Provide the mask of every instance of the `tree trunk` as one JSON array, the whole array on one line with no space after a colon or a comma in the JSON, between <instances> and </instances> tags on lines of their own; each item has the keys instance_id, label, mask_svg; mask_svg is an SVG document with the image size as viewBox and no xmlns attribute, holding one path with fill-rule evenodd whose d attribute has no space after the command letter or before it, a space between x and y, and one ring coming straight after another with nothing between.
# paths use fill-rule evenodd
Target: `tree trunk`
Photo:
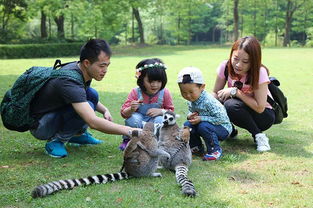
<instances>
[{"instance_id":1,"label":"tree trunk","mask_svg":"<svg viewBox=\"0 0 313 208\"><path fill-rule=\"evenodd\" d=\"M74 16L72 12L71 15L71 37L73 41L75 37L74 32Z\"/></svg>"},{"instance_id":2,"label":"tree trunk","mask_svg":"<svg viewBox=\"0 0 313 208\"><path fill-rule=\"evenodd\" d=\"M178 30L177 37L177 42L178 46L180 43L180 26L181 28L180 24L181 26L181 21L180 14L178 14L177 25L177 32Z\"/></svg>"},{"instance_id":3,"label":"tree trunk","mask_svg":"<svg viewBox=\"0 0 313 208\"><path fill-rule=\"evenodd\" d=\"M163 33L163 19L162 17L164 16L160 16L160 24L158 28L157 26L157 34L158 34L157 36L158 40L158 44L164 44L165 42L163 36L164 36Z\"/></svg>"},{"instance_id":4,"label":"tree trunk","mask_svg":"<svg viewBox=\"0 0 313 208\"><path fill-rule=\"evenodd\" d=\"M287 10L285 20L285 32L284 36L283 45L285 47L287 47L288 44L290 44L290 37L291 23L291 19L289 15L287 14L288 12Z\"/></svg>"},{"instance_id":5,"label":"tree trunk","mask_svg":"<svg viewBox=\"0 0 313 208\"><path fill-rule=\"evenodd\" d=\"M132 34L132 43L135 43L135 35L134 22L134 12L132 12L132 27L131 25L132 30L131 28Z\"/></svg>"},{"instance_id":6,"label":"tree trunk","mask_svg":"<svg viewBox=\"0 0 313 208\"><path fill-rule=\"evenodd\" d=\"M234 7L233 11L234 19L234 41L236 41L239 37L239 28L238 30L239 21L238 8L239 0L234 0Z\"/></svg>"},{"instance_id":7,"label":"tree trunk","mask_svg":"<svg viewBox=\"0 0 313 208\"><path fill-rule=\"evenodd\" d=\"M241 38L244 32L244 18L242 14L241 16L241 25L240 36Z\"/></svg>"},{"instance_id":8,"label":"tree trunk","mask_svg":"<svg viewBox=\"0 0 313 208\"><path fill-rule=\"evenodd\" d=\"M215 43L215 38L216 26L214 26L212 30L212 42Z\"/></svg>"},{"instance_id":9,"label":"tree trunk","mask_svg":"<svg viewBox=\"0 0 313 208\"><path fill-rule=\"evenodd\" d=\"M62 16L56 17L55 16L54 20L57 25L57 37L63 39L65 38L64 29L64 15L60 15Z\"/></svg>"},{"instance_id":10,"label":"tree trunk","mask_svg":"<svg viewBox=\"0 0 313 208\"><path fill-rule=\"evenodd\" d=\"M41 38L43 39L47 38L47 34L46 19L46 15L42 9L41 11Z\"/></svg>"},{"instance_id":11,"label":"tree trunk","mask_svg":"<svg viewBox=\"0 0 313 208\"><path fill-rule=\"evenodd\" d=\"M48 19L49 31L49 38L52 38L51 23L51 20L50 15Z\"/></svg>"},{"instance_id":12,"label":"tree trunk","mask_svg":"<svg viewBox=\"0 0 313 208\"><path fill-rule=\"evenodd\" d=\"M256 4L256 0L254 0L254 5L253 20L253 33L254 37L257 37L256 24L256 9L257 11Z\"/></svg>"},{"instance_id":13,"label":"tree trunk","mask_svg":"<svg viewBox=\"0 0 313 208\"><path fill-rule=\"evenodd\" d=\"M138 30L140 38L140 44L145 44L144 35L143 25L141 19L140 14L138 9L133 7L133 13L137 21L138 26Z\"/></svg>"}]
</instances>

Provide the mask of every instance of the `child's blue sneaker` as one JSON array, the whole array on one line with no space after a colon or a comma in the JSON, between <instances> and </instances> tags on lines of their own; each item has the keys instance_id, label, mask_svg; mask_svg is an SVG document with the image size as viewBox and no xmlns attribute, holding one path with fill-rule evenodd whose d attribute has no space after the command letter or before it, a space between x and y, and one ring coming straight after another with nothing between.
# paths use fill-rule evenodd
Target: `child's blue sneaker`
<instances>
[{"instance_id":1,"label":"child's blue sneaker","mask_svg":"<svg viewBox=\"0 0 313 208\"><path fill-rule=\"evenodd\" d=\"M212 153L208 153L204 155L203 160L204 161L212 161L220 159L222 155L222 149L219 149Z\"/></svg>"},{"instance_id":2,"label":"child's blue sneaker","mask_svg":"<svg viewBox=\"0 0 313 208\"><path fill-rule=\"evenodd\" d=\"M86 131L86 132L79 136L75 136L71 138L68 142L70 144L78 146L83 145L95 145L103 143L103 141L101 140L95 139L97 138L92 137L92 135Z\"/></svg>"},{"instance_id":3,"label":"child's blue sneaker","mask_svg":"<svg viewBox=\"0 0 313 208\"><path fill-rule=\"evenodd\" d=\"M65 147L64 143L58 140L53 140L51 141L46 143L45 148L46 153L50 156L56 158L62 158L67 156L68 154L65 148Z\"/></svg>"}]
</instances>

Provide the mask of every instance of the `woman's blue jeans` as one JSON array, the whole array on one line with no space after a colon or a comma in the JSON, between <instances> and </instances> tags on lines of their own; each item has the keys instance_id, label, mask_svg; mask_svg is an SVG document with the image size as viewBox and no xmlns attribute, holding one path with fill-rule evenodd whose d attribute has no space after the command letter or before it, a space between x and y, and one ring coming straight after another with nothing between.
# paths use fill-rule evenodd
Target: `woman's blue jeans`
<instances>
[{"instance_id":1,"label":"woman's blue jeans","mask_svg":"<svg viewBox=\"0 0 313 208\"><path fill-rule=\"evenodd\" d=\"M86 131L88 127L86 123L76 112L73 108L71 104L70 104L51 112L49 112L42 116L38 122L39 124L37 128L30 130L31 134L36 138L42 140L46 140L57 139L61 141L66 142L75 135ZM99 97L98 92L94 89L89 87L86 91L87 96L87 100L90 106L95 110L97 105L99 101Z\"/></svg>"}]
</instances>

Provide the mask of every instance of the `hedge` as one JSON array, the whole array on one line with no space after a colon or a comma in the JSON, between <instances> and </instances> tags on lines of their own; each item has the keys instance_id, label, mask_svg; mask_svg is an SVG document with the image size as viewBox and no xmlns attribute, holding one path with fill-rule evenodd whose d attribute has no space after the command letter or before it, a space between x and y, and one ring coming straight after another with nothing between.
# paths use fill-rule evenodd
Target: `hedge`
<instances>
[{"instance_id":1,"label":"hedge","mask_svg":"<svg viewBox=\"0 0 313 208\"><path fill-rule=\"evenodd\" d=\"M26 58L34 58L51 57L78 56L80 52L80 49L84 43L82 42L80 43L58 43L50 44L52 43L40 44L32 44L10 45L0 45L0 59Z\"/></svg>"}]
</instances>

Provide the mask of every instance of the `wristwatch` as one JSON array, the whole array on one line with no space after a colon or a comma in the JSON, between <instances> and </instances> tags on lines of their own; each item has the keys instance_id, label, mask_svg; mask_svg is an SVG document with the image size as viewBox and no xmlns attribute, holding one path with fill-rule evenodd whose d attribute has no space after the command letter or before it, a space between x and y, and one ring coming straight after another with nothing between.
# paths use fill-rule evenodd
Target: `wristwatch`
<instances>
[{"instance_id":1,"label":"wristwatch","mask_svg":"<svg viewBox=\"0 0 313 208\"><path fill-rule=\"evenodd\" d=\"M237 87L232 87L231 91L230 92L230 97L232 98L236 97L237 91Z\"/></svg>"}]
</instances>

